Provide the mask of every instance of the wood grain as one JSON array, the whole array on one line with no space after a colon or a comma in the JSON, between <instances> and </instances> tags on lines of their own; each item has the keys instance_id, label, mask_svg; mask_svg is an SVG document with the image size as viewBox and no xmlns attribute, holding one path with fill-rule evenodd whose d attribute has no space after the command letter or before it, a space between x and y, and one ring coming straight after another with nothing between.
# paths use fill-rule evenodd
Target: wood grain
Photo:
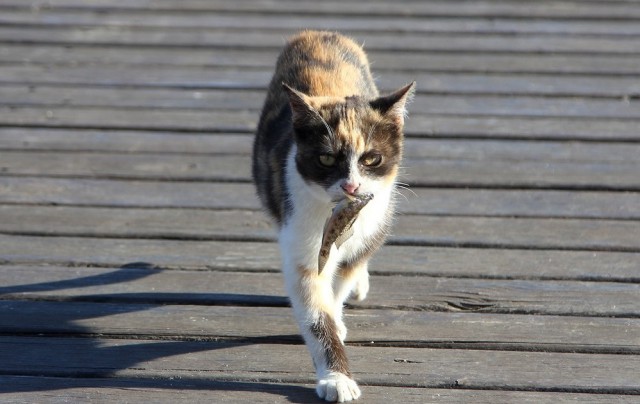
<instances>
[{"instance_id":1,"label":"wood grain","mask_svg":"<svg viewBox=\"0 0 640 404\"><path fill-rule=\"evenodd\" d=\"M279 252L276 243L131 239L111 239L97 238L16 236L0 234L0 261L7 263L61 264L71 266L99 266L118 267L134 263L147 263L153 267L179 269L275 272L280 270ZM565 280L638 282L637 263L638 253L505 249L424 247L404 246L386 246L372 259L371 273L385 275L504 279Z\"/></svg>"},{"instance_id":2,"label":"wood grain","mask_svg":"<svg viewBox=\"0 0 640 404\"><path fill-rule=\"evenodd\" d=\"M304 346L175 341L114 340L104 339L98 344L93 339L39 338L0 337L2 366L13 374L70 377L171 377L201 380L312 383L314 376L310 361L299 360L307 355ZM347 352L352 361L353 371L356 379L367 385L397 385L400 379L403 386L436 388L451 387L463 387L469 389L499 389L527 390L544 388L549 391L638 394L638 381L634 376L635 358L631 356L596 354L587 355L563 353L525 352L500 352L466 350L357 347L348 347ZM69 358L52 366L33 366L33 358L40 358L40 362L52 363L51 356ZM388 373L379 373L380 368L386 369ZM593 366L593 361L597 361L599 366Z\"/></svg>"},{"instance_id":3,"label":"wood grain","mask_svg":"<svg viewBox=\"0 0 640 404\"><path fill-rule=\"evenodd\" d=\"M377 1L373 2L371 6L363 11L355 1L341 2L331 1L319 5L313 2L288 0L280 2L276 5L266 4L256 0L238 3L231 0L219 1L213 3L202 0L181 1L178 8L174 0L159 1L151 6L144 0L129 1L125 0L101 0L93 2L91 8L104 11L114 10L145 11L149 9L172 11L179 10L200 13L204 11L257 13L292 14L296 14L362 15L368 16L383 15L420 16L425 14L430 15L489 17L503 16L532 18L544 16L550 18L582 19L591 17L620 20L639 18L640 10L633 2L629 4L622 2L613 4L596 2L592 4L579 1L561 1L555 8L535 3L523 5L508 2L480 1L470 6L460 7L444 1L430 3L412 2L404 4L400 10L393 4ZM53 8L87 9L87 4L79 0L55 0L48 3ZM28 8L25 4L15 0L11 0L3 3L13 9Z\"/></svg>"},{"instance_id":4,"label":"wood grain","mask_svg":"<svg viewBox=\"0 0 640 404\"><path fill-rule=\"evenodd\" d=\"M407 341L431 341L430 333L424 330L423 324L441 324L436 327L440 333L447 328L424 311L507 314L512 313L566 316L636 318L639 302L633 297L640 293L639 285L619 283L561 281L528 281L472 279L435 279L431 277L415 277L409 284L403 277L378 275L371 278L372 291L364 302L350 302L351 307L370 310L349 311L350 321L363 330L350 333L350 341L374 338L383 341L393 335L393 330L402 329ZM71 278L67 267L48 268L21 266L0 267L0 275L4 285L0 290L0 298L80 302L109 302L116 311L119 304L182 304L193 305L192 312L203 310L194 305L287 306L281 274L269 273L181 271L137 268L133 265L119 269L109 268L93 270L78 268ZM220 323L211 323L209 334L232 337L250 336L256 330L270 330L261 332L273 332L291 321L289 310L273 311L253 307L239 312L231 311L228 316L223 309L210 316L219 318ZM123 318L122 324L137 323L149 325L158 321L167 321L164 325L144 331L137 329L141 333L151 335L176 332L182 328L187 335L198 331L182 323L178 318L187 318L183 308L161 314L165 320ZM2 324L3 329L17 331L45 327L46 320L38 319L17 321L10 315ZM35 303L14 311L26 316L32 306L34 313L67 310L79 310L80 305L73 303L50 307L44 304L42 309ZM479 330L463 331L455 329L446 337L438 338L442 342L456 335L468 335L480 340L493 341L502 337L479 336ZM628 330L635 324L630 321L619 323L626 327L620 338L627 334L631 338L626 345L632 349L635 333ZM228 320L229 315L245 318L248 329L238 329L238 321ZM42 282L29 284L37 272L47 271L41 276ZM575 332L581 320L571 321L571 329ZM87 310L101 310L102 305L89 305ZM606 334L613 346L613 327ZM586 341L579 342L574 334L571 343L585 345ZM271 325L256 326L259 321L275 322ZM283 320L278 323L272 313L279 313ZM254 316L264 316L265 320L248 320ZM372 330L367 327L378 323L385 324ZM226 327L238 330L221 334ZM365 322L370 318L370 323L358 326L358 321ZM118 326L114 329L100 333L113 334ZM48 328L58 326L54 320ZM587 302L583 297L587 295L591 297ZM7 303L9 308L18 303ZM398 310L410 310L404 314ZM560 343L561 338L552 342ZM526 341L534 345L535 341Z\"/></svg>"},{"instance_id":5,"label":"wood grain","mask_svg":"<svg viewBox=\"0 0 640 404\"><path fill-rule=\"evenodd\" d=\"M315 388L312 384L216 381L212 381L177 378L145 378L141 377L129 378L68 378L17 376L0 376L0 383L6 387L3 398L17 404L54 401L61 396L67 397L71 400L87 400L94 402L121 400L131 402L141 402L186 401L190 403L210 403L212 398L221 403L245 403L249 401L260 404L267 403L305 403L315 401ZM367 386L365 394L366 402L385 404L391 402L422 403L429 400L445 403L473 402L480 404L491 404L496 402L543 403L570 403L590 399L602 403L634 403L635 397L613 394L596 394L552 392L484 391L480 390L412 388L386 386Z\"/></svg>"},{"instance_id":6,"label":"wood grain","mask_svg":"<svg viewBox=\"0 0 640 404\"><path fill-rule=\"evenodd\" d=\"M240 110L226 111L135 110L95 108L82 108L82 114L78 114L76 108L68 107L56 107L40 108L28 106L0 106L0 126L19 127L72 128L145 130L150 131L173 131L207 133L235 132L250 133L254 131L257 118L255 111ZM407 120L406 132L408 136L495 139L513 140L518 139L577 141L634 141L638 139L637 124L634 120L621 120L601 118L597 120L562 117L516 117L510 116L474 117L435 115L416 115Z\"/></svg>"},{"instance_id":7,"label":"wood grain","mask_svg":"<svg viewBox=\"0 0 640 404\"><path fill-rule=\"evenodd\" d=\"M261 211L216 210L212 211L181 209L121 209L88 207L0 206L0 232L11 234L121 238L147 238L193 240L254 240L275 241L276 232L268 218ZM399 215L393 228L389 243L396 245L435 246L465 246L501 248L613 251L640 252L640 221L566 219L436 217L420 215Z\"/></svg>"},{"instance_id":8,"label":"wood grain","mask_svg":"<svg viewBox=\"0 0 640 404\"><path fill-rule=\"evenodd\" d=\"M196 69L187 67L155 68L132 66L109 66L105 67L77 66L15 65L0 65L0 72L3 81L31 85L46 84L51 85L140 86L159 88L168 88L205 89L209 88L232 89L265 90L271 77L271 69L241 69L225 67L221 68ZM609 97L624 101L623 97L635 97L640 91L637 77L573 75L567 76L536 74L526 74L504 73L499 75L485 74L410 71L397 73L386 72L378 78L377 83L380 88L385 91L396 89L403 84L414 80L421 84L417 88L418 93L445 94L463 94L496 95ZM621 110L626 107L624 103L619 103ZM261 97L255 101L261 101Z\"/></svg>"},{"instance_id":9,"label":"wood grain","mask_svg":"<svg viewBox=\"0 0 640 404\"><path fill-rule=\"evenodd\" d=\"M437 72L480 73L513 73L569 75L574 74L605 75L623 75L636 76L640 65L640 58L633 55L568 54L512 53L481 53L471 54L464 52L431 51L418 53L398 50L387 51L374 49L367 52L375 72ZM270 49L252 50L216 49L214 53L210 49L137 47L101 46L68 46L52 44L26 44L4 43L0 51L0 55L5 63L75 66L89 65L110 66L148 66L161 67L188 66L201 69L218 67L260 68L269 69L274 67L277 55ZM476 20L466 20L463 24L453 25L450 19L446 19L443 23L447 29L460 29L475 24ZM528 23L527 19L508 23L514 31ZM549 24L549 29L564 29L567 25ZM493 27L501 22L494 20L483 24ZM216 19L216 15L204 17L207 23ZM429 25L429 21L416 21L420 27ZM637 30L637 23L627 24L628 29ZM598 26L589 25L585 30L592 32ZM191 25L197 15L188 16ZM264 21L269 16L261 15L257 20ZM405 25L410 21L403 17L400 22ZM145 21L151 25L159 19ZM282 19L276 18L278 24L285 23ZM612 24L604 24L607 30L611 28ZM370 25L370 21L365 19L362 23ZM615 26L625 26L619 21ZM354 20L350 18L348 23L353 24Z\"/></svg>"},{"instance_id":10,"label":"wood grain","mask_svg":"<svg viewBox=\"0 0 640 404\"><path fill-rule=\"evenodd\" d=\"M127 154L154 153L170 155L179 155L185 158L193 154L201 154L215 158L226 155L237 155L249 156L252 150L253 134L231 133L192 133L157 131L128 131L89 129L73 129L0 127L0 150L7 151L94 152L105 152ZM436 139L408 137L405 141L404 157L416 162L421 158L429 159L481 161L486 162L524 162L603 163L634 164L634 158L640 153L640 145L635 143L595 142L572 142L513 140L509 141L485 139Z\"/></svg>"},{"instance_id":11,"label":"wood grain","mask_svg":"<svg viewBox=\"0 0 640 404\"><path fill-rule=\"evenodd\" d=\"M96 206L107 207L191 208L208 209L243 209L260 210L253 185L249 183L224 183L110 180L0 177L0 204ZM404 197L398 197L398 210L404 214L454 215L462 216L539 217L621 219L640 219L640 194L635 192L600 192L578 191L527 190L423 188L414 188L412 192L403 192Z\"/></svg>"},{"instance_id":12,"label":"wood grain","mask_svg":"<svg viewBox=\"0 0 640 404\"><path fill-rule=\"evenodd\" d=\"M429 158L423 156L404 158L401 180L411 186L424 186L552 189L615 190L640 191L640 162L565 162L506 160L508 161L455 159L440 157ZM247 155L187 156L179 154L169 155L147 154L141 155L53 152L0 152L1 171L7 175L109 179L197 181L202 182L251 182L251 158Z\"/></svg>"}]
</instances>

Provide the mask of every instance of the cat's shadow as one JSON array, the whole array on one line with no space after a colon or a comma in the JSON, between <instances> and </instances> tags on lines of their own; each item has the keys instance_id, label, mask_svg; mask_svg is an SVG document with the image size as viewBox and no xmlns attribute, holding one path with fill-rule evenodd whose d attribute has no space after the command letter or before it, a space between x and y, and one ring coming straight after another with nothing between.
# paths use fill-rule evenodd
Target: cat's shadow
<instances>
[{"instance_id":1,"label":"cat's shadow","mask_svg":"<svg viewBox=\"0 0 640 404\"><path fill-rule=\"evenodd\" d=\"M42 336L92 335L97 332L80 324L90 319L150 309L156 304L168 304L177 302L188 294L143 293L74 295L65 299L70 301L53 303L29 297L28 292L50 292L131 282L157 273L163 269L145 263L131 263L111 272L57 281L5 286L0 287L0 330L4 336L0 340L0 370L6 383L0 383L0 392L11 393L46 391L79 388L129 388L139 390L142 399L146 390L170 389L174 391L211 391L211 399L224 392L253 392L278 396L285 401L296 403L320 402L312 386L246 381L233 381L184 377L171 378L170 372L165 372L165 377L138 375L134 377L121 376L122 372L146 362L173 356L252 344L266 344L285 341L302 343L299 335L279 335L250 338L241 342L227 343L199 341L164 341L130 344L126 343L106 345L103 340L95 338L80 338L69 344L66 338L42 338ZM286 298L279 296L256 296L212 293L201 296L189 294L191 304L231 304L253 300L268 305L279 306L287 304ZM119 304L94 305L94 310L74 309L84 302L106 302ZM61 358L69 365L58 366L54 363L41 366L41 362L46 361L62 363ZM46 370L49 366L55 370L50 372ZM58 305L55 311L51 305Z\"/></svg>"}]
</instances>

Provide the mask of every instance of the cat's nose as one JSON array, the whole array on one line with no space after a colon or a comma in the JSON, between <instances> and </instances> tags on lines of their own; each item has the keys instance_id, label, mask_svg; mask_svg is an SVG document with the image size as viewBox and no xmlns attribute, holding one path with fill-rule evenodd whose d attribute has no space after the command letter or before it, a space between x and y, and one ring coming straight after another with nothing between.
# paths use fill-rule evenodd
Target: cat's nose
<instances>
[{"instance_id":1,"label":"cat's nose","mask_svg":"<svg viewBox=\"0 0 640 404\"><path fill-rule=\"evenodd\" d=\"M341 184L341 188L345 191L344 192L350 195L355 195L355 194L358 189L360 185L359 183L349 182L351 181L346 181Z\"/></svg>"}]
</instances>

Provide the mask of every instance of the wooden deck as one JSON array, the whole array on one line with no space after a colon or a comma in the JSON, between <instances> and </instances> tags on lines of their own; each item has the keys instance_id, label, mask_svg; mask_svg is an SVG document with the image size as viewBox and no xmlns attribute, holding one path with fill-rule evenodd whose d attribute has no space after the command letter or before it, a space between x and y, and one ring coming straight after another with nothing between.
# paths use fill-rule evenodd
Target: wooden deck
<instances>
[{"instance_id":1,"label":"wooden deck","mask_svg":"<svg viewBox=\"0 0 640 404\"><path fill-rule=\"evenodd\" d=\"M258 206L249 172L253 131L276 58L285 38L301 28L340 30L364 42L382 89L389 90L415 79L419 88L408 120L404 182L408 183L393 236L372 263L372 290L368 299L347 308L348 354L365 403L640 403L640 2L632 0L498 1L385 1L137 0L0 0L0 401L14 403L102 402L108 403L315 402L313 366L299 337L283 292L273 231Z\"/></svg>"}]
</instances>

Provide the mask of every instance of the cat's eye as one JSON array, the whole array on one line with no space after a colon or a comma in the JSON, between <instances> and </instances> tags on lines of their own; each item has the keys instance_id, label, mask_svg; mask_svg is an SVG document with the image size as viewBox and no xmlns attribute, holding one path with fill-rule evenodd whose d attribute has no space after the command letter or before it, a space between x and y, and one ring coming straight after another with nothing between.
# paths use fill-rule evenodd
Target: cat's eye
<instances>
[{"instance_id":1,"label":"cat's eye","mask_svg":"<svg viewBox=\"0 0 640 404\"><path fill-rule=\"evenodd\" d=\"M336 159L333 155L327 154L323 154L319 155L318 160L320 164L326 167L330 167L334 165L336 163Z\"/></svg>"},{"instance_id":2,"label":"cat's eye","mask_svg":"<svg viewBox=\"0 0 640 404\"><path fill-rule=\"evenodd\" d=\"M375 167L379 166L382 162L382 155L378 153L370 153L365 155L360 159L360 163L365 166L370 167Z\"/></svg>"}]
</instances>

